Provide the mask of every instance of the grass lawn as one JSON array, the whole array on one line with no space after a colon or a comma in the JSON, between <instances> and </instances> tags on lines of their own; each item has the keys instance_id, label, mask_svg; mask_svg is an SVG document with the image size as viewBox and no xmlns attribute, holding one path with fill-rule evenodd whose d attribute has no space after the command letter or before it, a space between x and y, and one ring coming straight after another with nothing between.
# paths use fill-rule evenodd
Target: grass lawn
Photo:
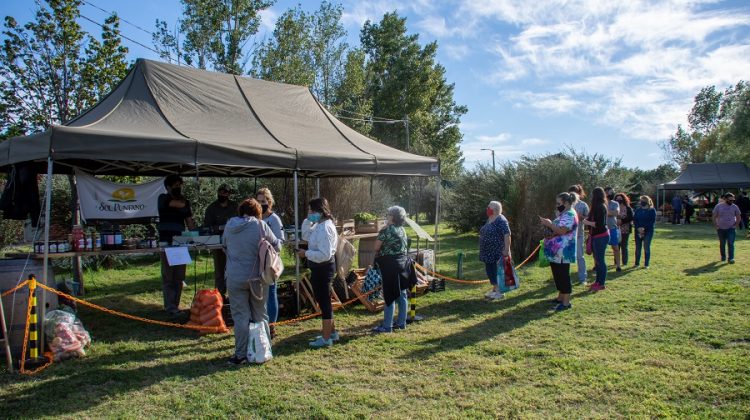
<instances>
[{"instance_id":1,"label":"grass lawn","mask_svg":"<svg viewBox=\"0 0 750 420\"><path fill-rule=\"evenodd\" d=\"M716 234L708 225L677 226L661 225L655 235L651 270L628 268L621 273L609 272L607 290L593 295L575 285L572 310L554 314L548 301L556 295L549 268L530 267L521 270L522 287L499 302L487 302L482 296L488 287L448 284L448 290L419 298L418 311L426 320L394 334L374 336L368 332L381 318L357 305L335 313L342 341L328 350L308 350L307 341L319 330L319 319L279 328L279 336L274 342L274 359L263 366L228 367L225 362L233 349L233 335L198 336L190 332L142 324L83 309L79 315L94 338L86 358L56 364L34 378L0 373L0 417L133 418L151 417L320 418L381 417L387 418L488 417L656 417L747 418L750 407L750 239L737 239L737 265L719 264ZM161 319L158 262L131 263L130 268L89 273L88 300L130 313ZM438 271L454 276L457 249L466 251L464 275L467 279L484 278L483 267L477 260L476 235L458 235L444 229ZM186 306L192 296L192 290L182 298Z\"/></svg>"}]
</instances>

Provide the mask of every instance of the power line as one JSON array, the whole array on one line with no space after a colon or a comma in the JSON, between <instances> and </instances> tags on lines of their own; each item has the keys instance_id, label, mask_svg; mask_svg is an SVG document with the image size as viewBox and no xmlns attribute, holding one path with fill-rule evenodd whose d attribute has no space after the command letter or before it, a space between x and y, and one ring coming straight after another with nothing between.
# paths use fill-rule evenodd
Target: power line
<instances>
[{"instance_id":1,"label":"power line","mask_svg":"<svg viewBox=\"0 0 750 420\"><path fill-rule=\"evenodd\" d=\"M344 109L339 110L347 113L349 113L348 114L357 116L370 120L378 120L384 122L392 121L395 122L402 122L405 120L388 119L390 118L381 117L377 117L359 113L352 111Z\"/></svg>"},{"instance_id":2,"label":"power line","mask_svg":"<svg viewBox=\"0 0 750 420\"><path fill-rule=\"evenodd\" d=\"M108 11L94 4L88 0L83 0L83 3L93 7L101 11L110 15L118 15L119 20L136 28L152 36L155 35L150 31L145 29L119 16L116 12L112 11Z\"/></svg>"},{"instance_id":3,"label":"power line","mask_svg":"<svg viewBox=\"0 0 750 420\"><path fill-rule=\"evenodd\" d=\"M158 51L144 44L129 37L125 35L120 32L120 36L123 38L128 40L142 47L155 53L160 56L161 56L161 52ZM104 25L82 14L80 14L81 17L86 20L104 29Z\"/></svg>"},{"instance_id":4,"label":"power line","mask_svg":"<svg viewBox=\"0 0 750 420\"><path fill-rule=\"evenodd\" d=\"M395 124L396 123L404 122L407 120L393 120L389 119L379 120L371 119L367 119L348 117L340 115L336 115L336 118L340 119L344 119L353 121L357 121L373 123Z\"/></svg>"}]
</instances>

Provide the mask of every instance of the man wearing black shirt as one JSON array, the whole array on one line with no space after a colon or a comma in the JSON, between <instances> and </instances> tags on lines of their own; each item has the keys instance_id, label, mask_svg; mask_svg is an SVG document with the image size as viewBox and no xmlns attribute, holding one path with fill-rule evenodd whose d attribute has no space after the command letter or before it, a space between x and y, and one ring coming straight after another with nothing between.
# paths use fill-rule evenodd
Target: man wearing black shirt
<instances>
[{"instance_id":1,"label":"man wearing black shirt","mask_svg":"<svg viewBox=\"0 0 750 420\"><path fill-rule=\"evenodd\" d=\"M741 230L744 226L745 229L749 229L748 221L750 213L750 197L749 199L747 191L743 191L737 199L736 203L740 210L741 214L741 221L739 227Z\"/></svg>"},{"instance_id":2,"label":"man wearing black shirt","mask_svg":"<svg viewBox=\"0 0 750 420\"><path fill-rule=\"evenodd\" d=\"M231 217L237 216L237 203L230 200L231 189L228 185L223 184L218 188L217 195L217 200L212 203L206 208L204 220L204 225L210 229L211 234L223 234L224 226ZM226 255L222 249L212 250L214 265L214 275L215 287L221 293L222 297L226 297L226 282L225 277Z\"/></svg>"},{"instance_id":3,"label":"man wearing black shirt","mask_svg":"<svg viewBox=\"0 0 750 420\"><path fill-rule=\"evenodd\" d=\"M171 245L173 237L179 235L186 227L193 229L194 225L190 203L182 194L183 179L179 176L174 174L165 177L164 184L167 190L167 194L161 194L158 198L159 225L159 242L166 242ZM180 316L179 306L183 284L186 274L186 265L169 266L165 253L161 255L161 271L163 286L163 292L164 308L166 312L174 317Z\"/></svg>"}]
</instances>

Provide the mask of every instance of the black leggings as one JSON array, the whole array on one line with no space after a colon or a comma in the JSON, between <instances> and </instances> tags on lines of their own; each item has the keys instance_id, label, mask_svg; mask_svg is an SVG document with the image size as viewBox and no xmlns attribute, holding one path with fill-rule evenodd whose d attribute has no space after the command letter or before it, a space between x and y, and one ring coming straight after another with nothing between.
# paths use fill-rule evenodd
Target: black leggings
<instances>
[{"instance_id":1,"label":"black leggings","mask_svg":"<svg viewBox=\"0 0 750 420\"><path fill-rule=\"evenodd\" d=\"M550 265L557 290L562 294L570 294L572 291L570 276L570 263L558 263L550 262Z\"/></svg>"},{"instance_id":2,"label":"black leggings","mask_svg":"<svg viewBox=\"0 0 750 420\"><path fill-rule=\"evenodd\" d=\"M333 312L330 294L330 286L334 276L335 270L335 264L333 260L321 264L308 262L311 272L311 283L313 290L314 296L321 310L323 320L328 320L333 319Z\"/></svg>"}]
</instances>

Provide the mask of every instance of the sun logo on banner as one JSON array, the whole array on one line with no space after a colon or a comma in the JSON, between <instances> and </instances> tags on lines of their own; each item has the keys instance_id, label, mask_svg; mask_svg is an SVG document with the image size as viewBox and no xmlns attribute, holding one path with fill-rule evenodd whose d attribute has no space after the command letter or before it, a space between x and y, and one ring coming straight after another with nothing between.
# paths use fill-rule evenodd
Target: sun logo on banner
<instances>
[{"instance_id":1,"label":"sun logo on banner","mask_svg":"<svg viewBox=\"0 0 750 420\"><path fill-rule=\"evenodd\" d=\"M116 190L112 192L112 198L108 201L117 202L131 202L136 201L136 196L134 188L125 187Z\"/></svg>"}]
</instances>

